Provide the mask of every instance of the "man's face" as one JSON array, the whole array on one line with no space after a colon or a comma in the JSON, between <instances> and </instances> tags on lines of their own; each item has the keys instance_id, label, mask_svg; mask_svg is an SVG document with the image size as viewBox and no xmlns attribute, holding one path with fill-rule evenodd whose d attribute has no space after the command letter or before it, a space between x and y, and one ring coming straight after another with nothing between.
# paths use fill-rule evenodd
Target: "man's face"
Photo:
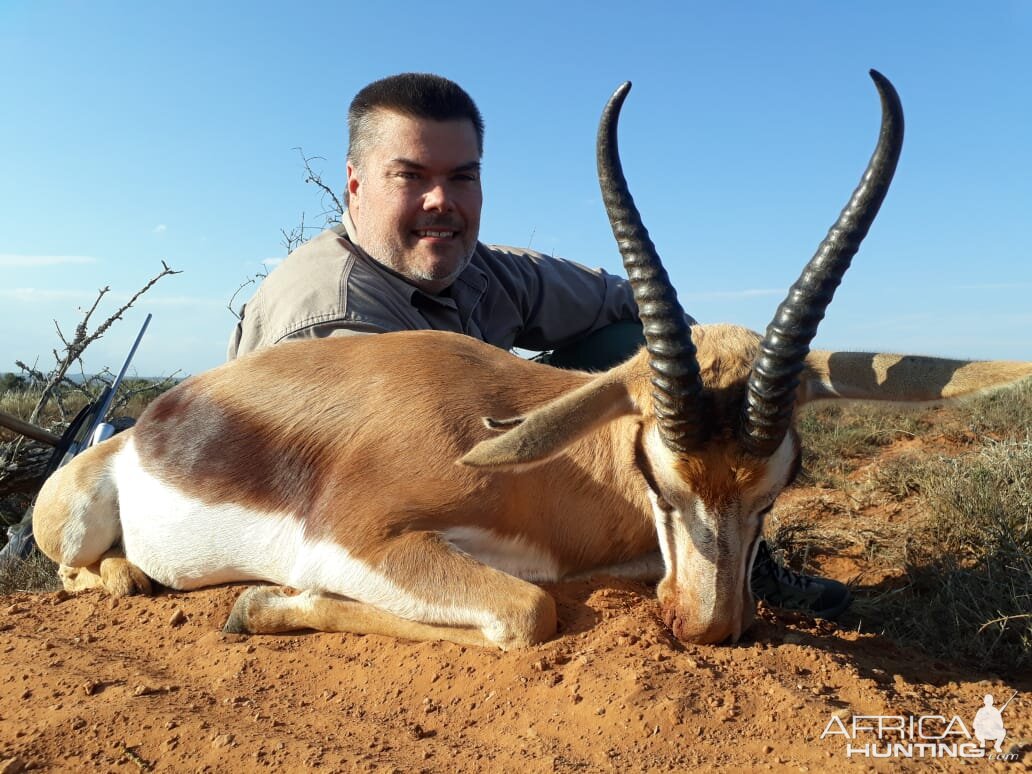
<instances>
[{"instance_id":1,"label":"man's face","mask_svg":"<svg viewBox=\"0 0 1032 774\"><path fill-rule=\"evenodd\" d=\"M414 118L389 111L377 111L374 134L357 166L349 158L347 167L350 214L356 226L358 244L375 259L408 278L417 287L436 294L450 285L467 265L477 243L482 202L479 153L475 130L470 120L438 121Z\"/></svg>"}]
</instances>

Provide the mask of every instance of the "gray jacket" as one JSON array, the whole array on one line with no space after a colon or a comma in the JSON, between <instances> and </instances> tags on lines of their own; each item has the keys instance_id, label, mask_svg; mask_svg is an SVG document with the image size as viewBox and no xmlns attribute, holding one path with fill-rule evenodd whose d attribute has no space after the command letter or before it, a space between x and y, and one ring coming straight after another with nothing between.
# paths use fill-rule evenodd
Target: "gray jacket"
<instances>
[{"instance_id":1,"label":"gray jacket","mask_svg":"<svg viewBox=\"0 0 1032 774\"><path fill-rule=\"evenodd\" d=\"M228 346L228 359L289 339L421 329L432 329L464 333L504 349L518 347L535 351L561 347L616 321L638 319L630 285L623 278L529 250L478 243L471 261L452 286L438 296L425 293L371 258L347 236L354 231L345 213L344 223L320 234L293 252L263 280L253 298L246 304Z\"/></svg>"}]
</instances>

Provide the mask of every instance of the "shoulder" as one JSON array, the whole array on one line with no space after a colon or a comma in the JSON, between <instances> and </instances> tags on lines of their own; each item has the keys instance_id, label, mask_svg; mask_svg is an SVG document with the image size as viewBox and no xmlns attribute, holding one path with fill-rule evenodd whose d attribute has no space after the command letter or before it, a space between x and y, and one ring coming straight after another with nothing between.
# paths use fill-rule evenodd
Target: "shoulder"
<instances>
[{"instance_id":1,"label":"shoulder","mask_svg":"<svg viewBox=\"0 0 1032 774\"><path fill-rule=\"evenodd\" d=\"M495 262L508 267L514 267L539 271L554 271L585 274L597 277L612 276L600 268L591 268L581 263L530 249L510 246L493 244L488 245L480 244L476 252L489 262Z\"/></svg>"},{"instance_id":2,"label":"shoulder","mask_svg":"<svg viewBox=\"0 0 1032 774\"><path fill-rule=\"evenodd\" d=\"M355 256L349 248L346 239L328 229L300 247L283 260L262 282L254 299L265 314L276 318L272 323L271 328L286 328L311 322L314 318L335 314L342 305L342 289L355 263Z\"/></svg>"},{"instance_id":3,"label":"shoulder","mask_svg":"<svg viewBox=\"0 0 1032 774\"><path fill-rule=\"evenodd\" d=\"M522 282L538 271L540 267L558 263L563 263L562 259L558 259L530 249L503 245L479 243L474 253L471 264L491 277L502 281L518 279Z\"/></svg>"},{"instance_id":4,"label":"shoulder","mask_svg":"<svg viewBox=\"0 0 1032 774\"><path fill-rule=\"evenodd\" d=\"M346 239L332 230L327 230L292 252L263 279L252 299L246 304L239 327L244 352L270 345L322 324L346 320L349 277L354 272L357 259Z\"/></svg>"},{"instance_id":5,"label":"shoulder","mask_svg":"<svg viewBox=\"0 0 1032 774\"><path fill-rule=\"evenodd\" d=\"M423 328L425 324L414 309L411 300L413 288L367 257L344 236L332 229L324 232L289 255L263 281L253 299L247 304L241 326L244 340L257 342L248 349L273 344L289 338L324 337L339 329L367 332L380 332Z\"/></svg>"},{"instance_id":6,"label":"shoulder","mask_svg":"<svg viewBox=\"0 0 1032 774\"><path fill-rule=\"evenodd\" d=\"M533 285L568 285L575 288L592 287L603 289L608 286L619 287L627 282L621 277L611 274L600 268L592 268L574 261L542 253L531 249L492 244L478 246L474 262L489 274L500 280Z\"/></svg>"},{"instance_id":7,"label":"shoulder","mask_svg":"<svg viewBox=\"0 0 1032 774\"><path fill-rule=\"evenodd\" d=\"M503 260L509 262L530 262L541 261L546 262L563 261L563 259L556 258L531 249L497 244L486 244L480 243L477 252L482 254L486 257Z\"/></svg>"},{"instance_id":8,"label":"shoulder","mask_svg":"<svg viewBox=\"0 0 1032 774\"><path fill-rule=\"evenodd\" d=\"M346 238L331 229L325 231L296 249L278 264L263 281L260 292L268 294L299 285L303 288L312 285L324 286L327 277L346 271L349 265L354 262L354 254L350 249Z\"/></svg>"}]
</instances>

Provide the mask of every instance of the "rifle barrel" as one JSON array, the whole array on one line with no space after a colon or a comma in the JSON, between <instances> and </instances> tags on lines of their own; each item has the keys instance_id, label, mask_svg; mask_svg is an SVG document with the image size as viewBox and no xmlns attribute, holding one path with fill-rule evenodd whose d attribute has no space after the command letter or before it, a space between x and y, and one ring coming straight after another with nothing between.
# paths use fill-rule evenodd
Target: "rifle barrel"
<instances>
[{"instance_id":1,"label":"rifle barrel","mask_svg":"<svg viewBox=\"0 0 1032 774\"><path fill-rule=\"evenodd\" d=\"M1015 691L1012 695L1005 703L1000 709L1001 714L1015 697L1019 691Z\"/></svg>"}]
</instances>

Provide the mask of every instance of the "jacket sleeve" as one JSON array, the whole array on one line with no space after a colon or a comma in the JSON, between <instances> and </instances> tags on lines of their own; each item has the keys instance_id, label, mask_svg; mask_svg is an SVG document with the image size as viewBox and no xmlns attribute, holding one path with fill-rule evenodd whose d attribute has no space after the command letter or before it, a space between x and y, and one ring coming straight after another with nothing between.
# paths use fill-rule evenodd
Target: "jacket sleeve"
<instances>
[{"instance_id":1,"label":"jacket sleeve","mask_svg":"<svg viewBox=\"0 0 1032 774\"><path fill-rule=\"evenodd\" d=\"M500 281L520 309L523 326L513 345L525 349L539 351L564 347L612 323L640 319L629 281L600 269L592 269L575 262L519 248L492 246L490 250ZM688 325L697 325L696 321L690 314L684 314Z\"/></svg>"},{"instance_id":2,"label":"jacket sleeve","mask_svg":"<svg viewBox=\"0 0 1032 774\"><path fill-rule=\"evenodd\" d=\"M502 291L517 308L522 321L522 327L515 340L516 347L532 350L543 350L562 347L614 322L639 319L630 284L624 279L598 269L590 269L578 263L545 255L534 251L508 247L491 247L491 264Z\"/></svg>"}]
</instances>

